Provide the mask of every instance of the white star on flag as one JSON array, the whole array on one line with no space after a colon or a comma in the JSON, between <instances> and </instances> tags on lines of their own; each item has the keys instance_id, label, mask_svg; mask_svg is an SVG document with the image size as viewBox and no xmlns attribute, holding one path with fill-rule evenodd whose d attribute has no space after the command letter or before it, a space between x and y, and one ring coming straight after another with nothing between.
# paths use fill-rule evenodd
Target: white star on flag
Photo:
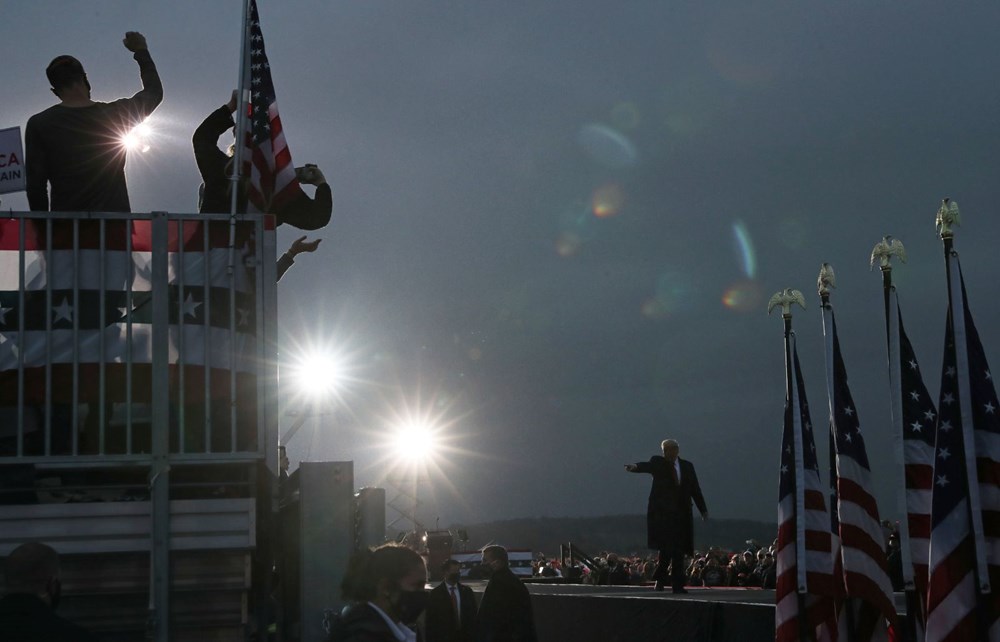
<instances>
[{"instance_id":1,"label":"white star on flag","mask_svg":"<svg viewBox=\"0 0 1000 642\"><path fill-rule=\"evenodd\" d=\"M194 301L193 296L189 291L182 305L183 307L183 314L186 316L190 316L193 318L197 318L197 308L203 303Z\"/></svg>"},{"instance_id":2,"label":"white star on flag","mask_svg":"<svg viewBox=\"0 0 1000 642\"><path fill-rule=\"evenodd\" d=\"M73 307L69 305L67 297L63 297L61 304L53 309L55 316L53 323L57 322L61 320L65 320L72 323Z\"/></svg>"}]
</instances>

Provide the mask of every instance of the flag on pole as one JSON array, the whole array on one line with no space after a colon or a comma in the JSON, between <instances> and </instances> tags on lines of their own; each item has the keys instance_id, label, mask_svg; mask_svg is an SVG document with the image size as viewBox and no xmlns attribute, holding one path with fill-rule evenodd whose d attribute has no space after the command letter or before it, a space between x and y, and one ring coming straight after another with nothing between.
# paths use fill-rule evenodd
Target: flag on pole
<instances>
[{"instance_id":1,"label":"flag on pole","mask_svg":"<svg viewBox=\"0 0 1000 642\"><path fill-rule=\"evenodd\" d=\"M937 423L937 410L924 383L914 350L905 330L894 287L890 292L890 307L896 314L890 316L889 332L890 342L898 341L898 357L890 361L890 379L899 386L890 393L896 396L900 408L905 485L906 513L910 556L915 589L922 602L926 604L929 550L931 527L931 504L934 463L934 436Z\"/></svg>"},{"instance_id":2,"label":"flag on pole","mask_svg":"<svg viewBox=\"0 0 1000 642\"><path fill-rule=\"evenodd\" d=\"M789 392L786 396L779 479L779 523L776 580L776 601L775 618L777 642L799 641L801 630L815 640L834 640L838 637L834 597L833 554L829 519L820 478L812 427L793 334L788 337L790 348L786 353L786 371L790 376Z\"/></svg>"},{"instance_id":3,"label":"flag on pole","mask_svg":"<svg viewBox=\"0 0 1000 642\"><path fill-rule=\"evenodd\" d=\"M992 589L1000 588L1000 410L987 361L967 303L964 282L956 252L946 252L949 265L949 311L947 323L936 441L929 568L927 642L982 639L1000 641L1000 593Z\"/></svg>"},{"instance_id":4,"label":"flag on pole","mask_svg":"<svg viewBox=\"0 0 1000 642\"><path fill-rule=\"evenodd\" d=\"M830 418L830 425L834 451L835 467L831 472L836 490L836 511L831 511L838 519L836 533L839 537L839 552L846 600L843 607L851 610L845 621L854 627L847 637L858 642L888 639L889 633L886 623L895 628L897 618L887 566L883 537L876 500L871 491L871 471L856 406L853 401L841 352L833 309L824 305L824 326L827 342ZM825 322L829 316L829 330ZM839 621L844 627L845 617Z\"/></svg>"},{"instance_id":5,"label":"flag on pole","mask_svg":"<svg viewBox=\"0 0 1000 642\"><path fill-rule=\"evenodd\" d=\"M250 91L250 102L246 125L244 161L244 175L248 176L248 212L275 212L300 190L291 157L284 135L255 0L250 0L249 25L246 36L249 40L246 47L246 59L244 63L245 86Z\"/></svg>"}]
</instances>

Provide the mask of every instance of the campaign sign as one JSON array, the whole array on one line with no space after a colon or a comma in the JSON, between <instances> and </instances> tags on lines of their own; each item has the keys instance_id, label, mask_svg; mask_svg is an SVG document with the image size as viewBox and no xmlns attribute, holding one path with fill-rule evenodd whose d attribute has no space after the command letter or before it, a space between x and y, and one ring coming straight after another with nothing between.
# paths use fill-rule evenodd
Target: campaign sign
<instances>
[{"instance_id":1,"label":"campaign sign","mask_svg":"<svg viewBox=\"0 0 1000 642\"><path fill-rule=\"evenodd\" d=\"M8 193L26 190L26 173L24 167L24 157L22 148L20 126L0 130L0 193Z\"/></svg>"}]
</instances>

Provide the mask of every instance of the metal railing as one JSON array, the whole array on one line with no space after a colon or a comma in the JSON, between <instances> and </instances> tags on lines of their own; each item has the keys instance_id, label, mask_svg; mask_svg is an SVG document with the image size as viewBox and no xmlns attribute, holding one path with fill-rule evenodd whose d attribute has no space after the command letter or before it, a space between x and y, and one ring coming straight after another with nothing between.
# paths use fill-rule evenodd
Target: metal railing
<instances>
[{"instance_id":1,"label":"metal railing","mask_svg":"<svg viewBox=\"0 0 1000 642\"><path fill-rule=\"evenodd\" d=\"M230 461L270 457L277 442L275 323L275 231L268 217L159 213L146 214L11 212L0 221L0 462L81 465L148 461L162 439L159 455L171 461Z\"/></svg>"}]
</instances>

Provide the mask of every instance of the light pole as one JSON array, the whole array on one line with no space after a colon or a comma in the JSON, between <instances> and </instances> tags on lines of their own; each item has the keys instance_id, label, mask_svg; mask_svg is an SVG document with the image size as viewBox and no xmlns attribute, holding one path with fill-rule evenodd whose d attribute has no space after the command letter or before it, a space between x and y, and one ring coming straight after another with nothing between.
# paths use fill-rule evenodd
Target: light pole
<instances>
[{"instance_id":1,"label":"light pole","mask_svg":"<svg viewBox=\"0 0 1000 642\"><path fill-rule=\"evenodd\" d=\"M418 537L423 528L418 517L419 500L418 489L421 478L421 471L433 457L437 446L436 429L426 421L418 420L408 420L397 425L393 434L391 446L395 452L394 473L386 477L387 486L391 486L395 494L386 504L398 513L397 517L387 524L387 530L392 528L404 520L411 524L414 537Z\"/></svg>"},{"instance_id":2,"label":"light pole","mask_svg":"<svg viewBox=\"0 0 1000 642\"><path fill-rule=\"evenodd\" d=\"M280 445L286 445L310 417L316 418L316 431L321 427L321 417L329 411L330 396L337 392L343 381L344 375L341 360L332 355L324 353L312 353L303 356L292 366L291 375L293 386L294 398L301 406L290 410L286 415L295 416L295 420L283 433L280 439ZM308 405L308 409L300 407Z\"/></svg>"}]
</instances>

